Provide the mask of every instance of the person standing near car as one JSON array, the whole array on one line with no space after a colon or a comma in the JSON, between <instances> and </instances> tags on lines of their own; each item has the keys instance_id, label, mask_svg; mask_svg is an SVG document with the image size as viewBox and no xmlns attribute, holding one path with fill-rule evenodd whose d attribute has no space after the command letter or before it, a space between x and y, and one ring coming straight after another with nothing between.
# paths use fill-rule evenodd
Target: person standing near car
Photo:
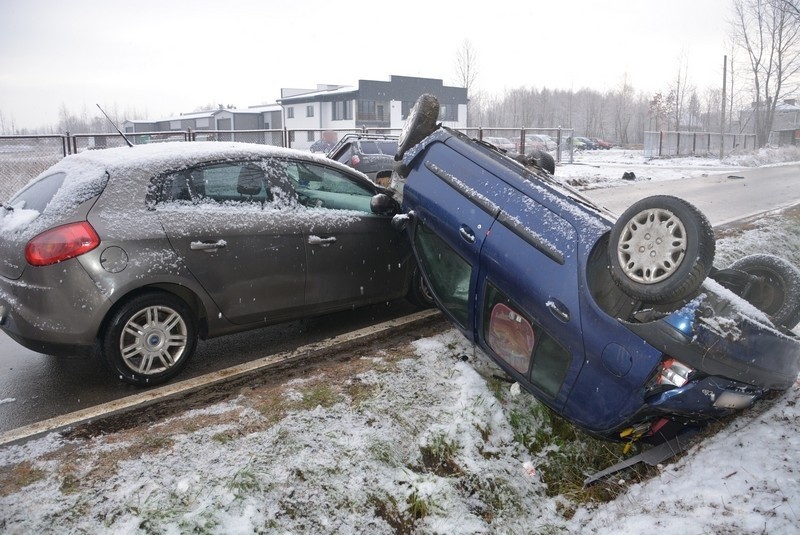
<instances>
[{"instance_id":1,"label":"person standing near car","mask_svg":"<svg viewBox=\"0 0 800 535\"><path fill-rule=\"evenodd\" d=\"M337 142L337 136L336 132L332 131L324 131L321 138L311 145L310 150L312 152L317 152L326 153L330 151Z\"/></svg>"}]
</instances>

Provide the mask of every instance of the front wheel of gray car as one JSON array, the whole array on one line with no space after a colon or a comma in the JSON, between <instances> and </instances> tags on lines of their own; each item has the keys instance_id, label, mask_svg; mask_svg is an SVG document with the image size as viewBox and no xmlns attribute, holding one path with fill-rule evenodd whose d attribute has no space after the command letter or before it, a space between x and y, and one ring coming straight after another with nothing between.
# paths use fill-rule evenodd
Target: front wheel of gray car
<instances>
[{"instance_id":1,"label":"front wheel of gray car","mask_svg":"<svg viewBox=\"0 0 800 535\"><path fill-rule=\"evenodd\" d=\"M102 337L103 356L108 367L120 380L139 386L149 386L164 383L181 372L194 352L197 341L197 331L196 322L191 310L182 300L171 294L160 292L150 292L135 297L116 310L109 320Z\"/></svg>"},{"instance_id":2,"label":"front wheel of gray car","mask_svg":"<svg viewBox=\"0 0 800 535\"><path fill-rule=\"evenodd\" d=\"M407 298L411 303L421 308L431 308L436 306L435 301L432 293L419 268L415 268L411 282L411 286Z\"/></svg>"}]
</instances>

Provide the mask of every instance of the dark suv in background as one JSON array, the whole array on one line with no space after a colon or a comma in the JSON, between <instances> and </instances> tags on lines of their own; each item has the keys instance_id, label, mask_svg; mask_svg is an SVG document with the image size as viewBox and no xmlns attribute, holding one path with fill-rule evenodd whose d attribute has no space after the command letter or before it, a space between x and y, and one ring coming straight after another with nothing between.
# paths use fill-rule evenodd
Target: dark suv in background
<instances>
[{"instance_id":1,"label":"dark suv in background","mask_svg":"<svg viewBox=\"0 0 800 535\"><path fill-rule=\"evenodd\" d=\"M367 175L373 182L384 186L388 185L391 176L394 156L397 151L397 136L374 134L346 134L328 153L328 157L358 170Z\"/></svg>"}]
</instances>

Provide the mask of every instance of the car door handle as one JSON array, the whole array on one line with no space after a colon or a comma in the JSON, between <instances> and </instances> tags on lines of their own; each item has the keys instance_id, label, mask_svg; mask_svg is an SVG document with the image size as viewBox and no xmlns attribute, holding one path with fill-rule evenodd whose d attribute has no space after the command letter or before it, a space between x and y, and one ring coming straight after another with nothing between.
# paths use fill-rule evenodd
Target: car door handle
<instances>
[{"instance_id":1,"label":"car door handle","mask_svg":"<svg viewBox=\"0 0 800 535\"><path fill-rule=\"evenodd\" d=\"M474 233L471 228L466 225L461 225L459 232L460 236L467 242L471 244L475 242L476 238Z\"/></svg>"},{"instance_id":2,"label":"car door handle","mask_svg":"<svg viewBox=\"0 0 800 535\"><path fill-rule=\"evenodd\" d=\"M337 241L335 237L328 237L324 238L317 236L308 236L308 245L329 245Z\"/></svg>"},{"instance_id":3,"label":"car door handle","mask_svg":"<svg viewBox=\"0 0 800 535\"><path fill-rule=\"evenodd\" d=\"M215 242L209 242L195 241L190 243L190 250L200 250L210 252L212 252L227 245L226 240L219 240Z\"/></svg>"},{"instance_id":4,"label":"car door handle","mask_svg":"<svg viewBox=\"0 0 800 535\"><path fill-rule=\"evenodd\" d=\"M570 316L568 308L557 300L551 299L546 302L546 306L549 310L556 318L565 323L569 322Z\"/></svg>"}]
</instances>

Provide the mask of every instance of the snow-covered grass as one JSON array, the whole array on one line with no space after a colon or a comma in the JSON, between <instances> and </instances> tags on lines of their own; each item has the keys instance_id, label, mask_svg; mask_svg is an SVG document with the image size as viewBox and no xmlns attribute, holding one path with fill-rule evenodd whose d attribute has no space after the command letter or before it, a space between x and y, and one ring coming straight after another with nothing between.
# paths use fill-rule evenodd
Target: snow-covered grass
<instances>
[{"instance_id":1,"label":"snow-covered grass","mask_svg":"<svg viewBox=\"0 0 800 535\"><path fill-rule=\"evenodd\" d=\"M734 172L747 167L790 164L800 162L800 148L791 146L778 148L764 148L757 151L737 152L731 154L721 161L715 157L689 156L662 158L645 158L642 150L614 149L576 152L573 164L565 163L558 166L555 174L577 188L584 190L622 186L631 182L622 178L624 173L633 172L637 181L657 181L693 178L714 174Z\"/></svg>"}]
</instances>

